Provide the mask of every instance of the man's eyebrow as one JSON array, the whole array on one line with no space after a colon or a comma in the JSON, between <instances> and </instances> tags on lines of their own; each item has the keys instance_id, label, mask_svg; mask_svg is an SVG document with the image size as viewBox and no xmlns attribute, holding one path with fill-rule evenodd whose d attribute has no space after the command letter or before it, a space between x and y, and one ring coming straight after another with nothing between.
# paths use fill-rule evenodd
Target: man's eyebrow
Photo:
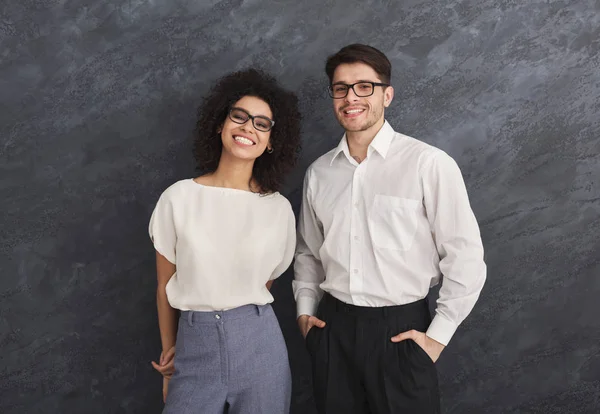
<instances>
[{"instance_id":1,"label":"man's eyebrow","mask_svg":"<svg viewBox=\"0 0 600 414\"><path fill-rule=\"evenodd\" d=\"M363 83L361 82L369 83L373 82L378 83L377 81L367 80L358 80L355 82L352 83ZM346 85L349 84L342 81L338 81L331 84L333 85L342 84Z\"/></svg>"}]
</instances>

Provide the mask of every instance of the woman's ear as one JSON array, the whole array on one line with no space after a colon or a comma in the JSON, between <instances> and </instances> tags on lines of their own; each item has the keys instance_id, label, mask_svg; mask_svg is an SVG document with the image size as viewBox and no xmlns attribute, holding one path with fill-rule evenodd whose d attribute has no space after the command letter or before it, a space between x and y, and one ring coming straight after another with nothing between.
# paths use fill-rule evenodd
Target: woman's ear
<instances>
[{"instance_id":1,"label":"woman's ear","mask_svg":"<svg viewBox=\"0 0 600 414\"><path fill-rule=\"evenodd\" d=\"M221 134L222 131L224 126L225 121L224 121L216 128L216 132L219 134Z\"/></svg>"}]
</instances>

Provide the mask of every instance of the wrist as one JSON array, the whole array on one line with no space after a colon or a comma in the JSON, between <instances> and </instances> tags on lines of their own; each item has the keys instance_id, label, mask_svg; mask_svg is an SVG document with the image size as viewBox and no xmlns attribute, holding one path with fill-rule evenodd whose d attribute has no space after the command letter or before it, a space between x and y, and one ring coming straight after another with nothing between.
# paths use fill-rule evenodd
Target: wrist
<instances>
[{"instance_id":1,"label":"wrist","mask_svg":"<svg viewBox=\"0 0 600 414\"><path fill-rule=\"evenodd\" d=\"M445 345L434 339L430 337L426 334L426 338L429 340L430 344L434 345L437 348L441 351L445 348Z\"/></svg>"},{"instance_id":2,"label":"wrist","mask_svg":"<svg viewBox=\"0 0 600 414\"><path fill-rule=\"evenodd\" d=\"M168 352L168 351L174 347L175 347L175 342L174 338L163 338L163 339L161 342L162 349L160 350L164 353Z\"/></svg>"}]
</instances>

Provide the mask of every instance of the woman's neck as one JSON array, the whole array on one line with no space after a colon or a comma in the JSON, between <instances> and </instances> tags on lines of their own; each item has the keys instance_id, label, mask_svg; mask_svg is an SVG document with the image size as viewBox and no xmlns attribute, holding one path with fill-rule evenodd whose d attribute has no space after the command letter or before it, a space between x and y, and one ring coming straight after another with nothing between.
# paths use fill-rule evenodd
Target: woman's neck
<instances>
[{"instance_id":1,"label":"woman's neck","mask_svg":"<svg viewBox=\"0 0 600 414\"><path fill-rule=\"evenodd\" d=\"M247 161L236 158L228 157L223 153L218 166L214 173L208 174L213 186L250 191L257 191L257 185L252 179L252 175L254 160Z\"/></svg>"}]
</instances>

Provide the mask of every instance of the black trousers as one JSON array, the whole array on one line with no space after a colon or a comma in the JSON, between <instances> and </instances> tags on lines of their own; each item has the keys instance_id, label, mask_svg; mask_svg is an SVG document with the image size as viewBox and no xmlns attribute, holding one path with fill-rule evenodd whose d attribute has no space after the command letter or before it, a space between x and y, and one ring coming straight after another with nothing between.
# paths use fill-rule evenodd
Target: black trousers
<instances>
[{"instance_id":1,"label":"black trousers","mask_svg":"<svg viewBox=\"0 0 600 414\"><path fill-rule=\"evenodd\" d=\"M391 337L407 330L414 329L425 332L432 321L427 302L423 300L406 305L372 308L345 304L326 293L318 306L317 317L327 323L324 328L312 327L306 337L306 343L312 362L314 395L319 414L440 414L440 400L436 367L426 352L413 339L395 343L391 342Z\"/></svg>"}]
</instances>

